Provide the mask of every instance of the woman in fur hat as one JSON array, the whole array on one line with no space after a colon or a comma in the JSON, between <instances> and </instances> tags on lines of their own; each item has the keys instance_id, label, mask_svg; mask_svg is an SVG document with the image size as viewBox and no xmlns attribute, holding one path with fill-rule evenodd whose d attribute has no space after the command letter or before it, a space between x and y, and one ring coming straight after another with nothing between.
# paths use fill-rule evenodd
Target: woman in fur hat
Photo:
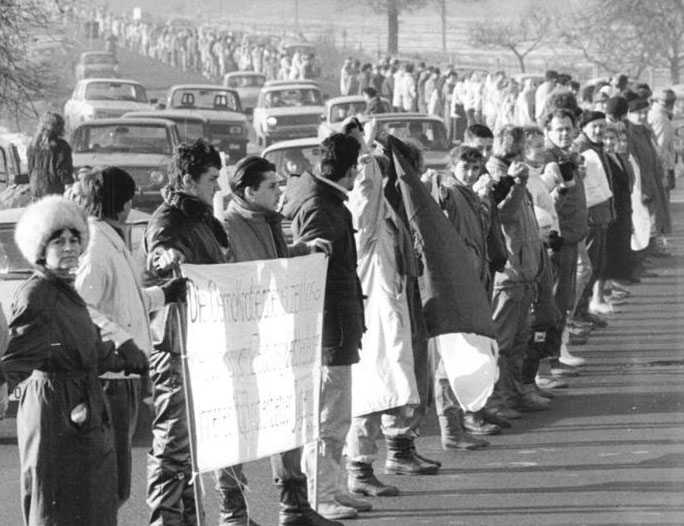
<instances>
[{"instance_id":1,"label":"woman in fur hat","mask_svg":"<svg viewBox=\"0 0 684 526\"><path fill-rule=\"evenodd\" d=\"M79 262L79 257L88 244L88 227L84 212L77 204L59 196L49 196L28 207L16 226L15 240L24 257L36 268L34 274L23 283L15 294L11 310L9 346L2 360L10 390L26 379L17 414L17 431L21 468L21 496L25 525L33 526L115 525L117 508L117 476L110 414L97 373L107 370L141 372L130 366L140 357L116 353L112 345L103 343L83 301L74 288L74 272Z\"/></svg>"}]
</instances>

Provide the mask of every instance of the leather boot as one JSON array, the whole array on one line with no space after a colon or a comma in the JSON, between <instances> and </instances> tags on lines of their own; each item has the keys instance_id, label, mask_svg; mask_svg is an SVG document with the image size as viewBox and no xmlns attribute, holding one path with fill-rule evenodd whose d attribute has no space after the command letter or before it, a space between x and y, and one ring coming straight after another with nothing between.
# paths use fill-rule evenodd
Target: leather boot
<instances>
[{"instance_id":1,"label":"leather boot","mask_svg":"<svg viewBox=\"0 0 684 526\"><path fill-rule=\"evenodd\" d=\"M451 449L470 450L481 449L488 446L489 442L475 437L468 434L465 430L462 423L459 410L459 412L450 412L446 415L439 415L439 421L441 432L441 441L443 449Z\"/></svg>"},{"instance_id":2,"label":"leather boot","mask_svg":"<svg viewBox=\"0 0 684 526\"><path fill-rule=\"evenodd\" d=\"M537 388L535 384L524 384L522 388L522 393L521 400L516 408L525 412L541 411L550 409L550 400L542 396L537 392Z\"/></svg>"},{"instance_id":3,"label":"leather boot","mask_svg":"<svg viewBox=\"0 0 684 526\"><path fill-rule=\"evenodd\" d=\"M490 435L495 435L501 432L501 426L486 421L481 411L477 412L468 412L464 412L464 426L467 432L473 435L483 436Z\"/></svg>"},{"instance_id":4,"label":"leather boot","mask_svg":"<svg viewBox=\"0 0 684 526\"><path fill-rule=\"evenodd\" d=\"M390 497L399 495L399 491L397 487L385 484L378 480L374 473L372 465L367 463L351 461L348 465L348 489L352 494L375 497L380 496Z\"/></svg>"},{"instance_id":5,"label":"leather boot","mask_svg":"<svg viewBox=\"0 0 684 526\"><path fill-rule=\"evenodd\" d=\"M219 526L260 526L256 522L249 518L245 499L242 490L238 489L219 489L218 492L220 497Z\"/></svg>"},{"instance_id":6,"label":"leather boot","mask_svg":"<svg viewBox=\"0 0 684 526\"><path fill-rule=\"evenodd\" d=\"M312 509L308 501L306 481L290 480L277 484L280 492L280 501L279 526L344 526L341 522L330 520L322 516Z\"/></svg>"},{"instance_id":7,"label":"leather boot","mask_svg":"<svg viewBox=\"0 0 684 526\"><path fill-rule=\"evenodd\" d=\"M406 475L432 475L437 474L439 467L433 464L426 463L415 456L413 446L413 439L404 437L385 437L387 449L387 457L385 465L385 474Z\"/></svg>"}]
</instances>

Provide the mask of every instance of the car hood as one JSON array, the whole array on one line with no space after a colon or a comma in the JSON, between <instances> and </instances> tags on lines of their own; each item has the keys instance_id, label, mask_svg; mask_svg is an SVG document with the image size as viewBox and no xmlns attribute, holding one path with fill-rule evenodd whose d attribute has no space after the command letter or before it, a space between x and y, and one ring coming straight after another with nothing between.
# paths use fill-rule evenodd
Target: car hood
<instances>
[{"instance_id":1,"label":"car hood","mask_svg":"<svg viewBox=\"0 0 684 526\"><path fill-rule=\"evenodd\" d=\"M194 115L198 114L212 122L223 121L246 123L246 116L242 113L230 111L223 111L199 109L193 109L188 112ZM185 109L173 107L169 109L175 112L181 112Z\"/></svg>"},{"instance_id":2,"label":"car hood","mask_svg":"<svg viewBox=\"0 0 684 526\"><path fill-rule=\"evenodd\" d=\"M275 116L273 117L282 116L292 115L313 114L323 114L326 109L322 106L299 106L295 107L285 107L267 108L261 109L270 116Z\"/></svg>"},{"instance_id":3,"label":"car hood","mask_svg":"<svg viewBox=\"0 0 684 526\"><path fill-rule=\"evenodd\" d=\"M449 162L450 157L448 152L431 150L424 151L424 160L426 168L446 168Z\"/></svg>"},{"instance_id":4,"label":"car hood","mask_svg":"<svg viewBox=\"0 0 684 526\"><path fill-rule=\"evenodd\" d=\"M72 155L74 168L86 166L91 166L104 165L126 167L133 167L148 166L156 168L170 162L172 156L163 154L128 153L124 152L108 153L97 152L95 153L73 153Z\"/></svg>"}]
</instances>

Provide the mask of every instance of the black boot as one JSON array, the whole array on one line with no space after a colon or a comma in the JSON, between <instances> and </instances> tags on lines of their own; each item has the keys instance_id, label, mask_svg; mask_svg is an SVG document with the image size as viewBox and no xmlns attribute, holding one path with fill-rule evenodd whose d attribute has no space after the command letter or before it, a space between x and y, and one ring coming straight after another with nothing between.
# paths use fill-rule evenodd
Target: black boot
<instances>
[{"instance_id":1,"label":"black boot","mask_svg":"<svg viewBox=\"0 0 684 526\"><path fill-rule=\"evenodd\" d=\"M415 439L411 439L411 443L412 443L411 447L413 451L414 456L419 460L424 462L428 464L431 464L440 468L443 464L439 461L424 457L422 454L419 454L415 445Z\"/></svg>"},{"instance_id":2,"label":"black boot","mask_svg":"<svg viewBox=\"0 0 684 526\"><path fill-rule=\"evenodd\" d=\"M284 526L344 526L341 522L333 521L325 518L312 509L308 501L306 481L289 480L277 484L280 491L280 502L279 525Z\"/></svg>"},{"instance_id":3,"label":"black boot","mask_svg":"<svg viewBox=\"0 0 684 526\"><path fill-rule=\"evenodd\" d=\"M220 500L219 526L260 526L248 516L246 502L242 490L238 489L218 489Z\"/></svg>"},{"instance_id":4,"label":"black boot","mask_svg":"<svg viewBox=\"0 0 684 526\"><path fill-rule=\"evenodd\" d=\"M360 462L351 461L348 465L348 490L354 494L366 496L396 496L400 493L397 487L385 484L378 480L375 475L371 464Z\"/></svg>"},{"instance_id":5,"label":"black boot","mask_svg":"<svg viewBox=\"0 0 684 526\"><path fill-rule=\"evenodd\" d=\"M413 446L413 441L411 438L399 437L385 437L387 449L387 457L385 465L385 474L408 475L432 475L437 474L439 467L434 464L428 463L416 457Z\"/></svg>"}]
</instances>

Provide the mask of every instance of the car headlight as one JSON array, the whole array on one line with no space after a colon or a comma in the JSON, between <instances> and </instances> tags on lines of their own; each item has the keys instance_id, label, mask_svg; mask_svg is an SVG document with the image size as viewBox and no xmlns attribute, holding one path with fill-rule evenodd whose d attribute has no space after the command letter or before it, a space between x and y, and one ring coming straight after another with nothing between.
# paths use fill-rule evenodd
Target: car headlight
<instances>
[{"instance_id":1,"label":"car headlight","mask_svg":"<svg viewBox=\"0 0 684 526\"><path fill-rule=\"evenodd\" d=\"M149 175L150 175L150 179L153 183L158 184L162 184L165 180L165 176L163 172L159 170L152 170Z\"/></svg>"},{"instance_id":2,"label":"car headlight","mask_svg":"<svg viewBox=\"0 0 684 526\"><path fill-rule=\"evenodd\" d=\"M267 125L271 126L273 127L277 125L277 119L274 117L268 117L266 120Z\"/></svg>"},{"instance_id":3,"label":"car headlight","mask_svg":"<svg viewBox=\"0 0 684 526\"><path fill-rule=\"evenodd\" d=\"M241 126L237 125L235 126L231 126L228 128L229 134L234 135L239 135L243 133L243 129Z\"/></svg>"}]
</instances>

